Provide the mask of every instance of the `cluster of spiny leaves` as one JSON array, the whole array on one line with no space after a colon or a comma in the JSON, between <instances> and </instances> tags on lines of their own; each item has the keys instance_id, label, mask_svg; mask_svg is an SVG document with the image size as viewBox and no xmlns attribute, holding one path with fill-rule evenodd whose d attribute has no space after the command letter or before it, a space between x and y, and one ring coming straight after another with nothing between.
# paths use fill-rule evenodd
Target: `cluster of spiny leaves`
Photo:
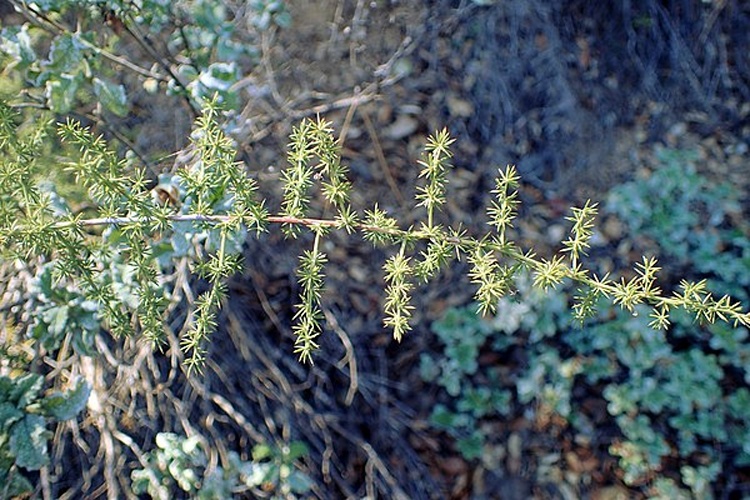
<instances>
[{"instance_id":1,"label":"cluster of spiny leaves","mask_svg":"<svg viewBox=\"0 0 750 500\"><path fill-rule=\"evenodd\" d=\"M295 316L296 352L302 361L311 362L324 326L321 305L326 258L322 243L332 230L359 234L374 244L394 248L383 267L385 283L384 322L398 341L410 330L411 298L417 285L428 283L454 259L466 259L471 265L468 278L477 288L475 297L483 313L494 313L499 299L514 290L514 278L521 270L532 273L535 287L545 290L569 280L579 285L571 307L580 321L592 315L601 295L631 312L638 304L650 304L653 328L667 328L671 309L683 307L699 321L726 321L750 326L750 315L728 296L714 298L703 282L683 282L680 291L664 295L656 285L657 261L650 257L635 265L634 278L617 280L592 274L582 263L592 236L597 207L591 203L572 209L570 234L555 257L546 260L520 248L507 236L518 210L519 176L512 165L498 171L493 200L487 209L489 232L478 237L467 234L465 229L437 224L435 214L444 204L453 141L445 129L429 138L420 162L420 183L414 200L423 220L405 229L376 204L360 215L349 203L351 185L329 122L305 119L291 134L287 167L282 176L283 199L275 216L257 196L257 186L235 159L235 147L218 125L219 112L211 104L197 121L192 138L194 161L178 173L184 197L178 206L155 202L143 172L130 168L110 150L104 140L72 121L58 126L59 138L79 148L78 159L68 164L99 209L99 218L57 214L51 207L49 197L37 187L36 154L50 127L44 125L31 134L18 134L13 109L0 105L0 242L5 258L28 260L39 257L55 262L55 277L73 282L98 305L101 317L115 335L135 331L158 341L170 296L153 250L153 241L172 231L176 222L187 222L219 233L217 249L197 253L194 271L211 285L192 305L191 324L181 340L189 367L199 367L205 358L205 346L217 324L217 314L227 293L226 278L242 270L241 256L228 250L227 241L249 230L257 235L278 226L290 238L309 231L313 246L300 257L297 273L301 290ZM137 310L130 311L118 299L111 282L99 280L103 261L114 253L127 256L139 283ZM110 231L97 230L98 226L117 229L115 238ZM312 202L317 195L323 204Z\"/></svg>"}]
</instances>

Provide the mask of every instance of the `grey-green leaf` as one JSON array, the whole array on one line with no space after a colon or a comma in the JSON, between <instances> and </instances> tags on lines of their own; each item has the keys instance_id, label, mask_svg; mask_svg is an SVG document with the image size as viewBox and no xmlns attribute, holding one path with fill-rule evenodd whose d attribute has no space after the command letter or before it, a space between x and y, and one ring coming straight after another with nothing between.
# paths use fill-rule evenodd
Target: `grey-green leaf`
<instances>
[{"instance_id":1,"label":"grey-green leaf","mask_svg":"<svg viewBox=\"0 0 750 500\"><path fill-rule=\"evenodd\" d=\"M5 434L11 426L23 417L24 413L13 404L8 402L0 403L0 434Z\"/></svg>"},{"instance_id":2,"label":"grey-green leaf","mask_svg":"<svg viewBox=\"0 0 750 500\"><path fill-rule=\"evenodd\" d=\"M12 427L9 444L11 452L16 458L16 464L30 470L38 470L48 462L47 447L47 440L51 434L45 428L45 423L44 418L38 415L28 414L21 420Z\"/></svg>"},{"instance_id":3,"label":"grey-green leaf","mask_svg":"<svg viewBox=\"0 0 750 500\"><path fill-rule=\"evenodd\" d=\"M48 333L55 337L60 337L64 333L67 323L69 315L69 307L65 304L60 306L52 308L44 312L43 319L49 324L48 329Z\"/></svg>"},{"instance_id":4,"label":"grey-green leaf","mask_svg":"<svg viewBox=\"0 0 750 500\"><path fill-rule=\"evenodd\" d=\"M85 379L79 379L74 389L65 393L56 392L42 400L42 405L49 414L59 420L69 420L75 418L85 406L88 400L91 390L90 384Z\"/></svg>"},{"instance_id":5,"label":"grey-green leaf","mask_svg":"<svg viewBox=\"0 0 750 500\"><path fill-rule=\"evenodd\" d=\"M68 112L72 109L76 92L78 88L78 82L76 78L69 74L61 74L46 82L46 97L53 112L64 114Z\"/></svg>"},{"instance_id":6,"label":"grey-green leaf","mask_svg":"<svg viewBox=\"0 0 750 500\"><path fill-rule=\"evenodd\" d=\"M307 475L300 471L294 469L287 479L290 489L295 493L301 494L309 492L312 486L312 481Z\"/></svg>"},{"instance_id":7,"label":"grey-green leaf","mask_svg":"<svg viewBox=\"0 0 750 500\"><path fill-rule=\"evenodd\" d=\"M25 68L36 61L36 55L31 44L31 39L28 32L28 26L25 25L21 27L11 26L2 30L2 37L0 40L0 52L10 55L16 62L19 68Z\"/></svg>"},{"instance_id":8,"label":"grey-green leaf","mask_svg":"<svg viewBox=\"0 0 750 500\"><path fill-rule=\"evenodd\" d=\"M13 387L10 392L8 400L16 404L19 409L22 409L38 398L38 394L42 387L43 381L43 376L33 373L29 373L23 376L13 379Z\"/></svg>"},{"instance_id":9,"label":"grey-green leaf","mask_svg":"<svg viewBox=\"0 0 750 500\"><path fill-rule=\"evenodd\" d=\"M56 75L66 73L76 73L83 61L82 44L77 35L69 34L62 34L55 39L50 49L49 58L45 65L47 70Z\"/></svg>"},{"instance_id":10,"label":"grey-green leaf","mask_svg":"<svg viewBox=\"0 0 750 500\"><path fill-rule=\"evenodd\" d=\"M102 105L108 110L118 116L123 117L127 115L128 111L127 98L124 86L105 81L94 77L93 81L95 93Z\"/></svg>"}]
</instances>

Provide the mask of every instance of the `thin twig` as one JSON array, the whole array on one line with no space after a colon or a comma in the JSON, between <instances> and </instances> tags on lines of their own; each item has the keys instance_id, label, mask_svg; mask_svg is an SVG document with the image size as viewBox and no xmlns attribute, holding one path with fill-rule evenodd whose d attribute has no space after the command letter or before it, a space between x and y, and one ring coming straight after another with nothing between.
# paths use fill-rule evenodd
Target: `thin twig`
<instances>
[{"instance_id":1,"label":"thin twig","mask_svg":"<svg viewBox=\"0 0 750 500\"><path fill-rule=\"evenodd\" d=\"M200 114L200 110L190 98L190 93L187 87L176 72L172 69L172 65L159 54L155 50L152 43L143 35L137 29L138 23L129 18L129 22L124 25L126 30L131 36L167 73L183 91L185 101L188 105L194 117L196 117Z\"/></svg>"},{"instance_id":2,"label":"thin twig","mask_svg":"<svg viewBox=\"0 0 750 500\"><path fill-rule=\"evenodd\" d=\"M405 207L406 203L404 198L400 191L394 178L390 171L389 167L373 124L367 112L363 112L362 114L365 125L372 142L378 162L389 186L402 208Z\"/></svg>"},{"instance_id":3,"label":"thin twig","mask_svg":"<svg viewBox=\"0 0 750 500\"><path fill-rule=\"evenodd\" d=\"M360 92L355 93L355 95L339 99L329 103L325 103L302 110L288 112L288 116L293 119L300 119L321 114L327 113L333 110L353 106L357 106L374 100L378 100L380 96L376 91L378 86L374 83L368 85L365 89Z\"/></svg>"},{"instance_id":4,"label":"thin twig","mask_svg":"<svg viewBox=\"0 0 750 500\"><path fill-rule=\"evenodd\" d=\"M270 303L266 294L262 287L257 284L260 279L259 274L254 269L250 269L249 271L253 287L260 301L261 306L268 317L279 332L285 332L288 337L294 337L290 329L283 326L276 312Z\"/></svg>"},{"instance_id":5,"label":"thin twig","mask_svg":"<svg viewBox=\"0 0 750 500\"><path fill-rule=\"evenodd\" d=\"M345 365L349 364L349 374L350 382L348 390L344 400L346 407L351 405L354 397L358 390L359 380L357 366L357 361L352 342L345 330L341 328L334 314L328 308L322 308L329 325L340 339L345 349L345 354L343 358L336 363L337 368L342 369Z\"/></svg>"},{"instance_id":6,"label":"thin twig","mask_svg":"<svg viewBox=\"0 0 750 500\"><path fill-rule=\"evenodd\" d=\"M286 104L280 94L277 86L273 68L270 61L270 52L269 35L264 31L261 35L261 61L268 79L268 84L273 98L276 103L283 111L287 112L289 111Z\"/></svg>"},{"instance_id":7,"label":"thin twig","mask_svg":"<svg viewBox=\"0 0 750 500\"><path fill-rule=\"evenodd\" d=\"M54 34L72 33L76 31L62 25L42 12L36 9L25 2L21 2L17 0L10 0L12 5L29 21L48 32ZM116 55L89 42L84 37L78 37L77 41L98 54L143 76L160 80L164 80L163 76L139 66L125 58Z\"/></svg>"},{"instance_id":8,"label":"thin twig","mask_svg":"<svg viewBox=\"0 0 750 500\"><path fill-rule=\"evenodd\" d=\"M358 101L354 101L349 107L345 116L344 122L341 127L341 131L338 138L338 143L339 147L343 148L346 137L349 131L350 126L355 112L357 108L359 103Z\"/></svg>"}]
</instances>

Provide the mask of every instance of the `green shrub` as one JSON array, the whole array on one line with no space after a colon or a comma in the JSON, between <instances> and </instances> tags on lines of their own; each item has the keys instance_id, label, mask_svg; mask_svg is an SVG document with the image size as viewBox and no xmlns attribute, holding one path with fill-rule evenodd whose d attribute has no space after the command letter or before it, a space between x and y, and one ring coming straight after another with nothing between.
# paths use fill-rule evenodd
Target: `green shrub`
<instances>
[{"instance_id":1,"label":"green shrub","mask_svg":"<svg viewBox=\"0 0 750 500\"><path fill-rule=\"evenodd\" d=\"M516 277L516 295L500 299L495 320L483 320L473 315L473 307L451 310L432 328L445 348L441 354L423 354L423 378L445 388L450 400L433 413L432 423L459 438L461 428L477 429L470 412L447 413L446 406L467 408L464 401L473 391L511 392L518 406L504 407L502 414L519 411L558 414L580 433L591 434L591 417L572 400L576 387L603 399L621 434L608 448L619 460L624 482L657 498L685 498L685 487L697 498L709 498L723 470L749 466L750 428L746 419L750 411L750 349L746 327L719 322L697 325L693 316L680 309L672 312L667 330L654 330L654 317L642 303L629 310L613 309L604 297L596 298L597 315L580 325L575 319L576 311L568 308L568 295L559 289L543 294L532 288L524 274ZM609 199L609 207L623 219L635 237L642 235L665 241L664 252L694 269L716 290L727 290L736 284L733 274L713 272L703 245L709 231L719 239L712 254L730 269L742 269L742 253L717 254L719 248L745 248L750 241L729 225L726 216L734 207L736 196L728 186L714 187L687 163L691 156L664 151L661 156L664 165L647 179L616 187ZM498 385L496 379L491 382L476 368L480 349L491 349L505 359L514 345L524 345L525 362L513 373L512 382ZM684 203L711 217L712 223L705 227L694 214L685 214ZM678 457L678 477L663 476L665 463ZM468 343L460 358L447 346ZM669 236L671 227L681 234L691 238Z\"/></svg>"},{"instance_id":2,"label":"green shrub","mask_svg":"<svg viewBox=\"0 0 750 500\"><path fill-rule=\"evenodd\" d=\"M167 500L173 497L176 486L192 498L203 499L226 499L238 494L252 492L254 488L263 488L263 492L271 492L274 498L292 498L308 492L312 483L304 473L294 467L295 462L307 454L306 444L296 441L278 448L263 444L256 445L252 451L252 461L243 461L236 452L229 451L226 465L209 467L208 458L197 438L187 438L171 433L158 433L155 440L157 448L148 454L146 467L132 471L133 492L137 494L147 493L152 499Z\"/></svg>"},{"instance_id":3,"label":"green shrub","mask_svg":"<svg viewBox=\"0 0 750 500\"><path fill-rule=\"evenodd\" d=\"M16 373L14 377L0 376L0 498L5 499L24 495L33 491L33 486L23 471L37 471L49 462L48 442L53 435L47 428L48 421L61 421L73 419L85 407L91 388L85 380L79 379L72 384L70 389L63 392L59 391L43 394L44 378L37 373Z\"/></svg>"},{"instance_id":4,"label":"green shrub","mask_svg":"<svg viewBox=\"0 0 750 500\"><path fill-rule=\"evenodd\" d=\"M420 372L423 380L435 383L441 387L452 397L449 405L437 404L431 414L430 421L437 427L445 430L457 440L457 447L464 457L471 459L480 457L485 439L484 434L479 424L482 419L502 415L507 415L510 409L510 392L502 387L496 372L477 374L479 350L486 342L489 335L494 333L490 323L482 319L474 308L450 309L441 320L433 325L433 330L438 337L443 347L442 353L435 355L424 353L420 359Z\"/></svg>"},{"instance_id":5,"label":"green shrub","mask_svg":"<svg viewBox=\"0 0 750 500\"><path fill-rule=\"evenodd\" d=\"M707 277L708 288L718 294L730 294L742 301L748 301L747 289L750 284L750 239L738 228L731 223L730 215L739 213L739 193L728 183L710 180L696 172L695 163L698 157L696 153L662 148L656 151L660 166L648 178L627 182L612 190L607 198L606 209L625 223L632 237L642 236L658 243L662 258L679 267L689 268L694 276Z\"/></svg>"},{"instance_id":6,"label":"green shrub","mask_svg":"<svg viewBox=\"0 0 750 500\"><path fill-rule=\"evenodd\" d=\"M203 0L171 2L160 0L144 0L136 3L113 0L98 2L82 2L70 0L47 0L42 2L17 4L27 19L23 24L0 29L0 58L15 86L26 89L26 99L36 105L42 104L55 113L66 114L97 102L108 112L120 117L127 116L131 107L125 78L117 74L124 70L137 78L147 92L155 92L160 88L185 98L194 109L199 109L204 102L216 96L227 105L236 105L237 97L232 86L240 79L240 64L253 65L259 61L259 41L254 37L274 26L287 27L291 22L284 3L278 0L258 0L249 2L243 18L236 17L224 3ZM132 43L126 55L120 47L123 42ZM133 57L133 44L141 55ZM237 26L244 21L246 25L242 31Z\"/></svg>"}]
</instances>

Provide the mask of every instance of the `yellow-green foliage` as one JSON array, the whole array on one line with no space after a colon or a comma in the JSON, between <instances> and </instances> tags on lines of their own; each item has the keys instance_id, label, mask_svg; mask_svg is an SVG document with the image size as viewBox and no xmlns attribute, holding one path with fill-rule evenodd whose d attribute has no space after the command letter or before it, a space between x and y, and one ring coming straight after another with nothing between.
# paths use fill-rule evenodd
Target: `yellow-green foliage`
<instances>
[{"instance_id":1,"label":"yellow-green foliage","mask_svg":"<svg viewBox=\"0 0 750 500\"><path fill-rule=\"evenodd\" d=\"M730 296L714 297L703 282L682 282L680 291L664 295L656 284L657 260L646 257L635 265L635 278L617 281L590 273L583 265L598 208L594 202L572 208L570 234L561 244L562 251L550 259L537 258L532 251L524 251L506 235L517 214L519 177L513 165L499 170L493 200L487 210L489 232L479 237L469 235L460 227L445 227L436 223L434 215L445 203L445 186L449 179L451 138L444 129L431 137L425 148L414 209L423 209L421 221L405 229L373 201L373 208L360 215L349 204L350 183L329 123L324 120L304 120L291 134L287 168L282 175L284 196L278 213L274 216L257 195L257 187L236 161L234 145L217 124L217 107L212 103L197 121L193 139L197 160L180 171L178 183L182 194L179 206L155 203L142 171L126 174L125 165L104 141L73 121L59 126L59 137L80 152L67 164L99 210L98 217L84 218L54 211L48 193L41 190L33 173L45 138L44 129L19 139L14 111L4 104L0 109L0 143L3 159L0 175L0 240L6 258L30 259L40 255L55 262L55 277L75 283L86 297L99 304L100 316L116 335L137 331L158 342L171 291L162 276L165 270L153 248L171 232L207 231L213 244L196 253L195 272L207 280L211 287L194 301L190 327L181 340L190 367L201 368L209 336L216 327L218 311L227 293L225 279L243 268L237 243L249 231L258 234L278 226L291 238L306 230L313 234L312 247L301 255L297 273L301 291L295 317L296 351L302 361L312 362L323 327L320 305L326 259L322 243L332 230L361 234L366 241L395 248L385 264L384 323L399 341L410 329L411 297L418 282L428 282L454 259L467 259L471 266L468 279L477 286L476 297L482 312L494 312L499 299L514 289L514 278L521 270L532 274L534 287L546 291L569 279L579 287L572 309L580 321L594 314L598 298L604 296L630 312L642 303L651 307L652 328L667 328L672 308L683 308L700 322L726 321L733 324L750 325L750 316ZM111 281L101 281L102 259L113 253L126 257L137 282L135 308L122 303ZM325 203L325 215L313 213L313 196L320 196ZM93 230L101 225L110 231Z\"/></svg>"}]
</instances>

